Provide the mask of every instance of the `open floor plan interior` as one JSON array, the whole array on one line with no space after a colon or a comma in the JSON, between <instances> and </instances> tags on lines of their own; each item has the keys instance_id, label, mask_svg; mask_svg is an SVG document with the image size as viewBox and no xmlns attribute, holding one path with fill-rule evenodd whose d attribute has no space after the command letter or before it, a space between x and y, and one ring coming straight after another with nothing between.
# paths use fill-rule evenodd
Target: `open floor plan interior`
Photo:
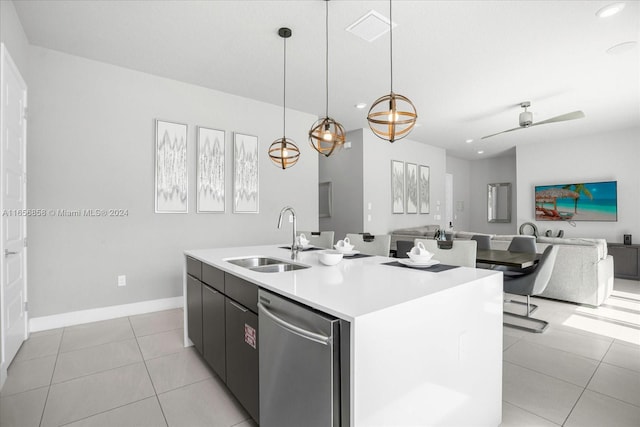
<instances>
[{"instance_id":1,"label":"open floor plan interior","mask_svg":"<svg viewBox=\"0 0 640 427\"><path fill-rule=\"evenodd\" d=\"M35 333L26 341L9 369L9 378L0 395L0 425L21 427L40 426L187 426L255 427L255 423L194 348L183 348L183 313L181 309L170 310ZM637 426L640 421L640 289L636 281L616 279L612 296L601 307L593 308L541 298L533 298L539 307L534 316L551 322L548 331L543 334L534 334L505 326L503 338L503 427L534 426Z\"/></svg>"}]
</instances>

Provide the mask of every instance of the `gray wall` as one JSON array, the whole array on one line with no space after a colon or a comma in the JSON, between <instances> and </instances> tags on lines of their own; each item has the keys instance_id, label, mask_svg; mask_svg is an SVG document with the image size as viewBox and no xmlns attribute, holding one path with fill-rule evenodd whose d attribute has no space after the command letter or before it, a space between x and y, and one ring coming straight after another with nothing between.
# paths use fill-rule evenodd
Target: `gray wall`
<instances>
[{"instance_id":1,"label":"gray wall","mask_svg":"<svg viewBox=\"0 0 640 427\"><path fill-rule=\"evenodd\" d=\"M471 162L471 180L469 184L470 202L470 230L479 232L494 234L517 234L517 185L516 162L515 151L511 151L509 155L484 159L475 160ZM489 223L487 219L487 185L490 183L512 183L512 202L511 223Z\"/></svg>"},{"instance_id":2,"label":"gray wall","mask_svg":"<svg viewBox=\"0 0 640 427\"><path fill-rule=\"evenodd\" d=\"M569 140L539 143L517 147L518 193L518 224L525 222L534 222L542 233L549 228L554 234L563 229L566 237L595 237L604 238L611 242L623 242L623 234L632 234L634 243L640 242L640 142L640 127L611 133L590 136ZM618 183L618 222L577 221L575 228L564 222L534 221L534 186L583 182L609 181L615 179Z\"/></svg>"},{"instance_id":3,"label":"gray wall","mask_svg":"<svg viewBox=\"0 0 640 427\"><path fill-rule=\"evenodd\" d=\"M0 3L0 42L4 43L12 58L18 68L24 79L28 82L27 78L28 64L28 52L29 44L21 23L17 15L14 5L12 1L2 0Z\"/></svg>"},{"instance_id":4,"label":"gray wall","mask_svg":"<svg viewBox=\"0 0 640 427\"><path fill-rule=\"evenodd\" d=\"M267 104L38 47L31 47L29 61L29 91L30 117L28 139L28 207L34 209L128 209L128 216L108 218L82 217L59 217L29 218L29 298L32 317L177 296L182 294L182 252L186 249L288 242L291 232L288 223L280 231L276 227L278 213L283 206L291 204L298 212L299 228L314 229L318 227L318 156L306 142L308 128L318 117L292 110L287 111L287 136L297 141L302 153L301 160L291 169L284 171L273 166L266 153L272 141L282 136L282 106ZM154 122L156 118L188 124L189 214L154 214ZM226 130L226 178L227 212L223 214L196 214L195 183L195 125ZM232 140L233 130L258 136L260 149L260 214L232 214ZM127 275L127 287L117 287L117 275Z\"/></svg>"},{"instance_id":5,"label":"gray wall","mask_svg":"<svg viewBox=\"0 0 640 427\"><path fill-rule=\"evenodd\" d=\"M395 229L432 224L445 225L445 177L446 153L444 149L435 147L406 138L392 144L375 136L369 129L364 129L363 134L364 172L364 231L374 234L387 234ZM430 214L392 214L391 199L391 160L395 160L430 166ZM442 219L435 219L435 215L440 215ZM371 214L371 221L366 217ZM372 203L369 211L369 203Z\"/></svg>"},{"instance_id":6,"label":"gray wall","mask_svg":"<svg viewBox=\"0 0 640 427\"><path fill-rule=\"evenodd\" d=\"M351 142L351 148L343 150L329 157L319 156L319 182L332 182L332 216L328 218L319 218L320 230L327 231L334 231L336 241L344 238L346 233L363 231L363 159L362 128L348 133L346 141Z\"/></svg>"}]
</instances>

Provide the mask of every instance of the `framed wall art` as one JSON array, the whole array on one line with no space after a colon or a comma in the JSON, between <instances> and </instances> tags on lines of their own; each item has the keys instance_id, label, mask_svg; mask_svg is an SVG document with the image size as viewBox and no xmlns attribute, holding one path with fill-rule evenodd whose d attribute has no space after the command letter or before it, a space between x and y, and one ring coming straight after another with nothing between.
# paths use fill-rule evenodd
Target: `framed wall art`
<instances>
[{"instance_id":1,"label":"framed wall art","mask_svg":"<svg viewBox=\"0 0 640 427\"><path fill-rule=\"evenodd\" d=\"M404 162L393 160L391 162L391 186L392 208L392 214L400 214L404 213Z\"/></svg>"},{"instance_id":2,"label":"framed wall art","mask_svg":"<svg viewBox=\"0 0 640 427\"><path fill-rule=\"evenodd\" d=\"M428 214L430 211L430 191L429 186L430 182L430 170L429 166L419 165L418 178L419 202L419 214Z\"/></svg>"},{"instance_id":3,"label":"framed wall art","mask_svg":"<svg viewBox=\"0 0 640 427\"><path fill-rule=\"evenodd\" d=\"M418 175L417 165L412 163L406 163L405 179L406 187L406 213L410 214L414 214L418 212Z\"/></svg>"},{"instance_id":4,"label":"framed wall art","mask_svg":"<svg viewBox=\"0 0 640 427\"><path fill-rule=\"evenodd\" d=\"M258 137L239 133L234 133L234 174L233 187L234 191L233 200L233 211L236 213L258 213L259 203L259 166Z\"/></svg>"},{"instance_id":5,"label":"framed wall art","mask_svg":"<svg viewBox=\"0 0 640 427\"><path fill-rule=\"evenodd\" d=\"M225 132L221 130L211 129L203 127L197 127L197 168L196 177L197 199L197 213L219 212L217 213L225 212Z\"/></svg>"},{"instance_id":6,"label":"framed wall art","mask_svg":"<svg viewBox=\"0 0 640 427\"><path fill-rule=\"evenodd\" d=\"M155 213L188 213L188 181L187 158L187 125L178 123L156 120L155 161Z\"/></svg>"}]
</instances>

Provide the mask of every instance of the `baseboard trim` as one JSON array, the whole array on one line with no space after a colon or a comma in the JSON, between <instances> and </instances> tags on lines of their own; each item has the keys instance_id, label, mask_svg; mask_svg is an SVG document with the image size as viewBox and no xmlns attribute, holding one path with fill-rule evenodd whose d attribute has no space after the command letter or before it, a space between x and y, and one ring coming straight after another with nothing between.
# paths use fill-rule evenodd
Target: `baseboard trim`
<instances>
[{"instance_id":1,"label":"baseboard trim","mask_svg":"<svg viewBox=\"0 0 640 427\"><path fill-rule=\"evenodd\" d=\"M167 298L113 306L70 312L47 316L32 318L29 321L29 332L36 332L81 324L140 314L170 309L183 307L184 297L179 297Z\"/></svg>"}]
</instances>

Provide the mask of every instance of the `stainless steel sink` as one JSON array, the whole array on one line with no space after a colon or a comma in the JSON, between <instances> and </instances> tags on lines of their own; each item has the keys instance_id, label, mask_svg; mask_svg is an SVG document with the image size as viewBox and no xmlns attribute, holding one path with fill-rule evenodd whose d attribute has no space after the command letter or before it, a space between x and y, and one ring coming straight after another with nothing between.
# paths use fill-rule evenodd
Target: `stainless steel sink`
<instances>
[{"instance_id":1,"label":"stainless steel sink","mask_svg":"<svg viewBox=\"0 0 640 427\"><path fill-rule=\"evenodd\" d=\"M277 259L265 257L247 257L249 258L228 259L227 262L249 269L253 271L269 273L282 272L290 271L309 268L308 266L298 264L290 263L289 262Z\"/></svg>"}]
</instances>

